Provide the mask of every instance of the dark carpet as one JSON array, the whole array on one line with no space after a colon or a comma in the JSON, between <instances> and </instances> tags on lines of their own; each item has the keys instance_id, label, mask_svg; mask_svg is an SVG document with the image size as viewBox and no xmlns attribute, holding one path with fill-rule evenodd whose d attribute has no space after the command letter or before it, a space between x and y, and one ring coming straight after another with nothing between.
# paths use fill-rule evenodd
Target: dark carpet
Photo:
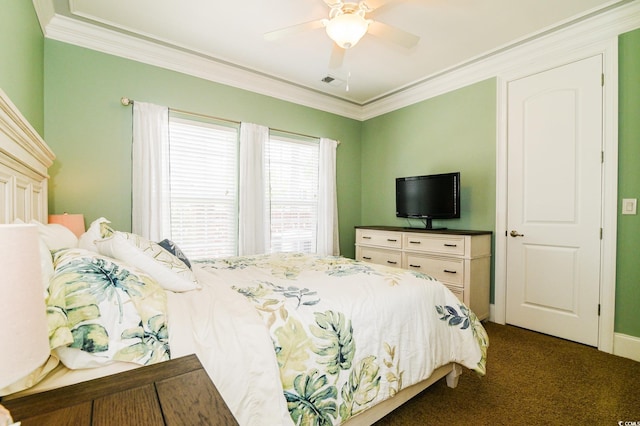
<instances>
[{"instance_id":1,"label":"dark carpet","mask_svg":"<svg viewBox=\"0 0 640 426\"><path fill-rule=\"evenodd\" d=\"M457 388L451 389L441 380L378 422L375 426L398 425L622 425L640 425L640 362L601 352L595 348L511 326L505 326L487 322L485 326L490 339L486 376L482 377L464 368Z\"/></svg>"}]
</instances>

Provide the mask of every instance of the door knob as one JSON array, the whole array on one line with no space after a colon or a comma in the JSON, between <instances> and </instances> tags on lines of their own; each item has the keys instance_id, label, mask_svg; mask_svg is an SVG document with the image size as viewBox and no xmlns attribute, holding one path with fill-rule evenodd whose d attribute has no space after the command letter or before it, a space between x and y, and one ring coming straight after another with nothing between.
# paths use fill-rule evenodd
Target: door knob
<instances>
[{"instance_id":1,"label":"door knob","mask_svg":"<svg viewBox=\"0 0 640 426\"><path fill-rule=\"evenodd\" d=\"M510 232L510 236L513 237L524 237L524 234L521 234L516 231L517 230L513 230Z\"/></svg>"}]
</instances>

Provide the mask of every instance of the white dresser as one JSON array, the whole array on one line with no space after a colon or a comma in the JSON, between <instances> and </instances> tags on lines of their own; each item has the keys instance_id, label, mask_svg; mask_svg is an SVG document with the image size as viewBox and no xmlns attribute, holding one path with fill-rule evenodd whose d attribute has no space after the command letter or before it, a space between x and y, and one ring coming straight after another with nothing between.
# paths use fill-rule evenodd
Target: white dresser
<instances>
[{"instance_id":1,"label":"white dresser","mask_svg":"<svg viewBox=\"0 0 640 426\"><path fill-rule=\"evenodd\" d=\"M364 261L415 270L434 277L443 283L482 320L489 317L490 281L491 231L438 230L407 229L398 227L376 226L356 227L356 260Z\"/></svg>"}]
</instances>

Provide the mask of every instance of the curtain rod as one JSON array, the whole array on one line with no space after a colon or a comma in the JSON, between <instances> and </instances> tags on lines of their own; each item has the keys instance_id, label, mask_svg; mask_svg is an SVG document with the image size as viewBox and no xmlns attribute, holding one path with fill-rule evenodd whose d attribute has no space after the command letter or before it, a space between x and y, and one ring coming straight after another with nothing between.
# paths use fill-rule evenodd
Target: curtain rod
<instances>
[{"instance_id":1,"label":"curtain rod","mask_svg":"<svg viewBox=\"0 0 640 426\"><path fill-rule=\"evenodd\" d=\"M173 108L169 108L169 110L178 113L195 116L227 122L237 124L241 124L241 122L219 117L186 111L178 109ZM124 106L129 106L134 104L135 102L134 100L127 97L121 97L121 104Z\"/></svg>"},{"instance_id":2,"label":"curtain rod","mask_svg":"<svg viewBox=\"0 0 640 426\"><path fill-rule=\"evenodd\" d=\"M174 112L206 118L238 124L242 123L239 121L231 120L224 118L187 111L171 108L168 109ZM304 137L315 139L320 139L320 137L305 134L291 131L272 128L268 129L278 132ZM127 97L121 97L121 104L124 106L128 106L133 105L135 101ZM337 141L338 145L340 145L341 141Z\"/></svg>"}]
</instances>

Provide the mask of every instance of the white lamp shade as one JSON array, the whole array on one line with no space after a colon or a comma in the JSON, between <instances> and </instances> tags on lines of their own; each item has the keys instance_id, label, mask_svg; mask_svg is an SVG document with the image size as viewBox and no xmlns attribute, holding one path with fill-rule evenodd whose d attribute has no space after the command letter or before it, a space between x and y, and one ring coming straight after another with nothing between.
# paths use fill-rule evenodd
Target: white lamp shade
<instances>
[{"instance_id":1,"label":"white lamp shade","mask_svg":"<svg viewBox=\"0 0 640 426\"><path fill-rule=\"evenodd\" d=\"M336 16L326 23L325 29L329 37L337 43L341 47L346 49L354 46L364 36L368 29L369 21L365 19L357 13L345 13Z\"/></svg>"},{"instance_id":2,"label":"white lamp shade","mask_svg":"<svg viewBox=\"0 0 640 426\"><path fill-rule=\"evenodd\" d=\"M50 354L45 302L42 292L42 282L40 266L38 232L36 225L15 224L13 225L0 225L0 388L7 386L26 376L45 362Z\"/></svg>"}]
</instances>

